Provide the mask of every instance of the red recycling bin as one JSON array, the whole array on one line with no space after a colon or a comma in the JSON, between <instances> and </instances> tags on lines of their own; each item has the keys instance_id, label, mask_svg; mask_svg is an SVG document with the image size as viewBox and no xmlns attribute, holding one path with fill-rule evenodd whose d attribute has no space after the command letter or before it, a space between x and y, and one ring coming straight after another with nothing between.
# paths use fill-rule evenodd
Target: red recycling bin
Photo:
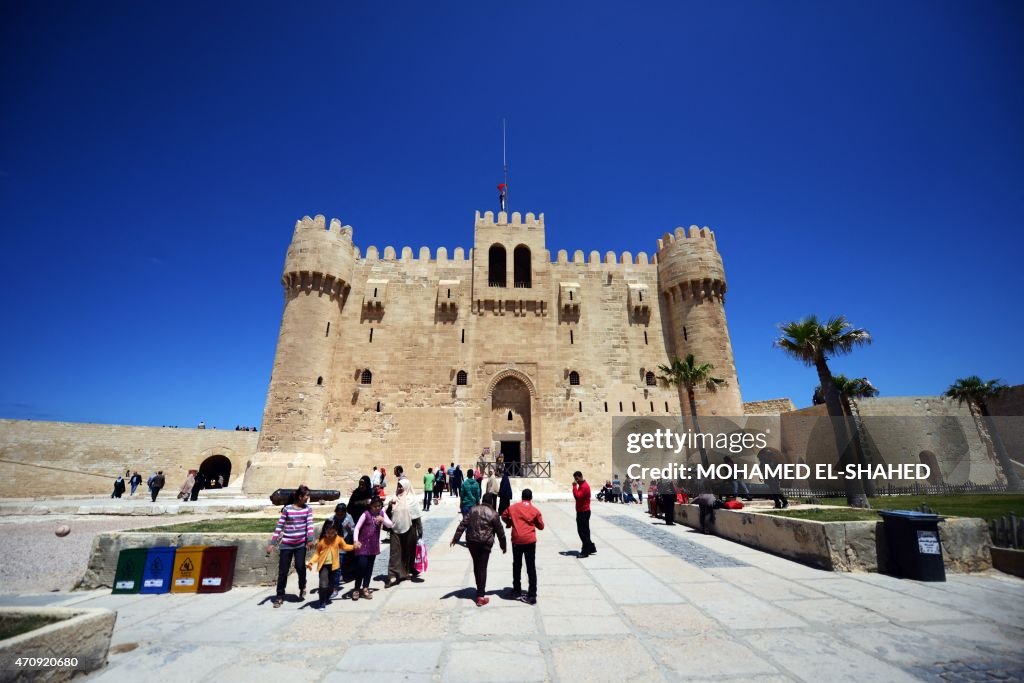
<instances>
[{"instance_id":1,"label":"red recycling bin","mask_svg":"<svg viewBox=\"0 0 1024 683\"><path fill-rule=\"evenodd\" d=\"M199 585L197 589L197 593L212 593L225 592L231 589L233 582L234 569L238 550L237 546L210 546L204 550Z\"/></svg>"}]
</instances>

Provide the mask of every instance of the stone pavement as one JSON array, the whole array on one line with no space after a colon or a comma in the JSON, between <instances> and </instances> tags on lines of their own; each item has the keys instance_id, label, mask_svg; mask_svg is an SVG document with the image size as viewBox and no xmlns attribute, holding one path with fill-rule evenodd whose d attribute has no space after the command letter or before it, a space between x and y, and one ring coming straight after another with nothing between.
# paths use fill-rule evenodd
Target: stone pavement
<instances>
[{"instance_id":1,"label":"stone pavement","mask_svg":"<svg viewBox=\"0 0 1024 683\"><path fill-rule=\"evenodd\" d=\"M511 556L494 549L489 570L490 604L479 609L473 602L471 561L465 547L447 547L456 522L452 505L427 513L427 537L435 536L426 581L385 590L377 580L374 600L335 600L323 614L295 598L295 577L291 579L292 600L279 609L270 607L273 588L241 588L217 595L116 596L103 591L0 598L0 604L38 603L106 607L119 612L109 665L88 680L122 681L143 673L155 680L224 681L279 680L346 681L363 674L384 681L461 681L484 682L722 680L805 681L1024 680L1024 581L993 572L982 575L950 576L946 583L922 583L871 574L831 574L684 528L655 523L636 506L595 503L592 530L599 553L583 560L574 555L579 546L571 503L541 503L548 528L540 533L537 557L540 582L539 603L532 607L498 595L511 581Z\"/></svg>"}]
</instances>

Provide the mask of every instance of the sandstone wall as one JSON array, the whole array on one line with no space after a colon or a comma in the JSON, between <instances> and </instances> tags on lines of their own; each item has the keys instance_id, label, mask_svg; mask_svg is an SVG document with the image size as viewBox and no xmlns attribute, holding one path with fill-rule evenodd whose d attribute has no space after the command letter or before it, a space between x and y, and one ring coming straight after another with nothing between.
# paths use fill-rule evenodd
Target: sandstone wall
<instances>
[{"instance_id":1,"label":"sandstone wall","mask_svg":"<svg viewBox=\"0 0 1024 683\"><path fill-rule=\"evenodd\" d=\"M779 398L759 401L747 402L743 403L743 415L765 415L774 416L797 410L795 405L790 398Z\"/></svg>"},{"instance_id":2,"label":"sandstone wall","mask_svg":"<svg viewBox=\"0 0 1024 683\"><path fill-rule=\"evenodd\" d=\"M161 468L167 479L165 494L178 488L185 479L188 469L196 469L208 456L223 455L231 461L231 481L242 475L256 448L258 433L229 431L11 420L0 420L0 497L21 497L84 494L110 495L115 477L127 469L138 470L144 479Z\"/></svg>"}]
</instances>

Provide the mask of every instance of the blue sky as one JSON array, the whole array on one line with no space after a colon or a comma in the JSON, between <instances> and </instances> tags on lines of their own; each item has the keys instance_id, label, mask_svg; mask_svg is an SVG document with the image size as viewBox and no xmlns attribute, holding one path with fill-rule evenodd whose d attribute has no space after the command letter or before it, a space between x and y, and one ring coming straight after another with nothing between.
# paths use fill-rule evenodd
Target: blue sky
<instances>
[{"instance_id":1,"label":"blue sky","mask_svg":"<svg viewBox=\"0 0 1024 683\"><path fill-rule=\"evenodd\" d=\"M1024 218L1024 6L1019 2L790 2L542 3L264 3L6 2L0 8L0 217L5 308L0 347L0 417L182 426L256 424L261 420L283 301L278 277L295 219L320 212L352 225L359 245L471 247L473 211L493 209L501 161L501 118L509 117L512 209L545 213L549 250L654 251L656 237L678 225L707 225L716 231L729 278L727 310L744 400L789 396L806 406L817 377L770 346L778 323L812 313L842 313L874 334L875 345L833 363L834 370L871 378L886 395L932 395L967 373L1024 384L1021 259Z\"/></svg>"}]
</instances>

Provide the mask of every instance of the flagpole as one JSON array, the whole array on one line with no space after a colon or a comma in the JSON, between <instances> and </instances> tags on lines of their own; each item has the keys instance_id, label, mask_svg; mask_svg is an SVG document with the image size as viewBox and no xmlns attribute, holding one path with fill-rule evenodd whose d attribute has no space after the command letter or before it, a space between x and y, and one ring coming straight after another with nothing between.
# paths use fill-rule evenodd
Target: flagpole
<instances>
[{"instance_id":1,"label":"flagpole","mask_svg":"<svg viewBox=\"0 0 1024 683\"><path fill-rule=\"evenodd\" d=\"M506 141L506 120L503 116L503 182L505 185L505 209L507 213L509 211L510 201L508 182L507 148Z\"/></svg>"}]
</instances>

